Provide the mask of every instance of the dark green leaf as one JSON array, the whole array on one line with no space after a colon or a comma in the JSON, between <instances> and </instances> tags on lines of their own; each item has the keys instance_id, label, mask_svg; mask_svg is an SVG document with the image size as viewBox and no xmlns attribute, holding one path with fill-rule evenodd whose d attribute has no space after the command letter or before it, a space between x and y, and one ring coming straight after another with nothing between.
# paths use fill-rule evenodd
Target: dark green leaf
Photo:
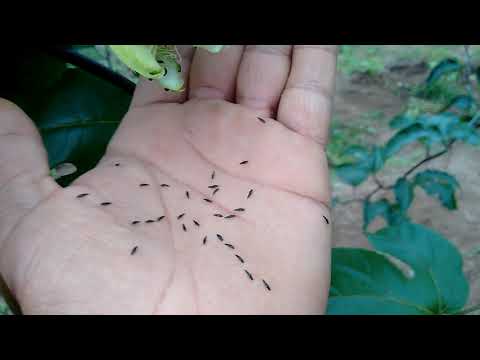
<instances>
[{"instance_id":1,"label":"dark green leaf","mask_svg":"<svg viewBox=\"0 0 480 360\"><path fill-rule=\"evenodd\" d=\"M0 83L0 96L13 102L28 113L39 104L40 100L39 95L46 93L63 75L66 70L66 64L54 58L31 49L22 49L20 48L8 56L0 57L0 66L5 70Z\"/></svg>"},{"instance_id":2,"label":"dark green leaf","mask_svg":"<svg viewBox=\"0 0 480 360\"><path fill-rule=\"evenodd\" d=\"M466 123L458 123L451 126L448 130L448 138L452 140L456 140L465 142L471 145L480 145L480 137L478 134L477 129Z\"/></svg>"},{"instance_id":3,"label":"dark green leaf","mask_svg":"<svg viewBox=\"0 0 480 360\"><path fill-rule=\"evenodd\" d=\"M370 164L371 172L376 173L382 169L385 163L385 157L383 148L379 147L380 146L375 146L372 151L371 155L370 156Z\"/></svg>"},{"instance_id":4,"label":"dark green leaf","mask_svg":"<svg viewBox=\"0 0 480 360\"><path fill-rule=\"evenodd\" d=\"M434 67L430 73L428 79L427 77L426 84L429 86L431 86L441 78L446 75L451 73L458 72L462 69L462 64L460 64L458 60L454 59L446 59L441 61L438 65Z\"/></svg>"},{"instance_id":5,"label":"dark green leaf","mask_svg":"<svg viewBox=\"0 0 480 360\"><path fill-rule=\"evenodd\" d=\"M446 138L448 133L449 128L456 124L460 123L460 118L454 114L448 113L443 114L429 115L424 115L419 117L419 123L424 127L437 128L443 138Z\"/></svg>"},{"instance_id":6,"label":"dark green leaf","mask_svg":"<svg viewBox=\"0 0 480 360\"><path fill-rule=\"evenodd\" d=\"M421 225L404 222L397 226L386 228L374 234L368 234L369 240L375 249L393 256L412 267L415 275L410 284L408 294L410 301L437 314L454 313L463 308L468 298L469 288L468 283L463 273L462 258L458 250L446 239L441 235Z\"/></svg>"},{"instance_id":7,"label":"dark green leaf","mask_svg":"<svg viewBox=\"0 0 480 360\"><path fill-rule=\"evenodd\" d=\"M436 142L440 142L442 139L440 135L437 130L431 129L424 129L420 124L415 124L399 132L395 135L389 140L384 149L385 158L390 158L398 152L405 146L416 141L421 139L428 140L433 143Z\"/></svg>"},{"instance_id":8,"label":"dark green leaf","mask_svg":"<svg viewBox=\"0 0 480 360\"><path fill-rule=\"evenodd\" d=\"M336 175L340 178L340 180L350 185L354 186L358 186L368 178L370 170L368 164L364 164L360 163L361 164L347 164L336 167L335 170Z\"/></svg>"},{"instance_id":9,"label":"dark green leaf","mask_svg":"<svg viewBox=\"0 0 480 360\"><path fill-rule=\"evenodd\" d=\"M376 217L381 216L388 221L388 216L390 205L387 199L383 199L375 202L369 202L367 199L364 203L363 215L364 219L364 225L363 227L365 231L371 223Z\"/></svg>"},{"instance_id":10,"label":"dark green leaf","mask_svg":"<svg viewBox=\"0 0 480 360\"><path fill-rule=\"evenodd\" d=\"M67 70L51 90L42 97L41 105L36 108L29 114L39 128L48 152L50 167L52 168L64 162L73 163L79 170L74 174L61 179L60 183L67 183L94 167L103 155L109 141L120 121L127 110L130 100L130 96L122 90L79 69Z\"/></svg>"},{"instance_id":11,"label":"dark green leaf","mask_svg":"<svg viewBox=\"0 0 480 360\"><path fill-rule=\"evenodd\" d=\"M372 251L361 249L345 249L337 248L332 251L332 268L330 293L327 314L334 315L408 315L431 314L430 310L415 302L415 298L409 297L414 289L409 289L411 281L404 276L402 272L383 255Z\"/></svg>"},{"instance_id":12,"label":"dark green leaf","mask_svg":"<svg viewBox=\"0 0 480 360\"><path fill-rule=\"evenodd\" d=\"M448 111L456 110L460 111L464 113L468 113L472 108L475 105L475 101L471 96L467 95L459 95L450 101L450 103L443 109L442 109L441 113Z\"/></svg>"},{"instance_id":13,"label":"dark green leaf","mask_svg":"<svg viewBox=\"0 0 480 360\"><path fill-rule=\"evenodd\" d=\"M425 192L431 196L438 198L442 205L451 210L457 209L457 204L455 195L455 191L459 186L457 180L452 176L444 172L432 170L427 170L416 175L414 182L425 190Z\"/></svg>"},{"instance_id":14,"label":"dark green leaf","mask_svg":"<svg viewBox=\"0 0 480 360\"><path fill-rule=\"evenodd\" d=\"M417 119L414 117L403 114L395 117L391 120L390 124L389 124L392 129L396 129L401 130L405 128L409 127L417 123Z\"/></svg>"},{"instance_id":15,"label":"dark green leaf","mask_svg":"<svg viewBox=\"0 0 480 360\"><path fill-rule=\"evenodd\" d=\"M409 209L414 197L414 190L413 192L414 184L404 178L400 178L396 183L394 189L395 197L401 211L405 212Z\"/></svg>"}]
</instances>

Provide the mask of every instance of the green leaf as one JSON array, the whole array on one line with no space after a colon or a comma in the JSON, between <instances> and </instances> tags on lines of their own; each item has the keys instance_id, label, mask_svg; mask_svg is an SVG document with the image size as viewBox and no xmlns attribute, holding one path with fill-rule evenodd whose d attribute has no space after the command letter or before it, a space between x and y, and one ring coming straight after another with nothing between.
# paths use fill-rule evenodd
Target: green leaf
<instances>
[{"instance_id":1,"label":"green leaf","mask_svg":"<svg viewBox=\"0 0 480 360\"><path fill-rule=\"evenodd\" d=\"M414 117L403 114L395 117L391 120L389 124L392 129L396 129L401 130L405 128L409 127L417 123L417 119Z\"/></svg>"},{"instance_id":2,"label":"green leaf","mask_svg":"<svg viewBox=\"0 0 480 360\"><path fill-rule=\"evenodd\" d=\"M457 123L450 127L447 134L449 139L454 140L462 141L467 143L471 145L480 145L480 137L478 134L477 129L469 124L465 123Z\"/></svg>"},{"instance_id":3,"label":"green leaf","mask_svg":"<svg viewBox=\"0 0 480 360\"><path fill-rule=\"evenodd\" d=\"M469 285L463 273L463 261L460 253L450 242L441 235L421 225L404 222L397 226L384 229L376 233L368 235L369 240L376 250L386 253L400 260L410 266L415 274L410 284L408 293L406 297L412 302L436 314L452 314L463 308L468 298L469 290Z\"/></svg>"},{"instance_id":4,"label":"green leaf","mask_svg":"<svg viewBox=\"0 0 480 360\"><path fill-rule=\"evenodd\" d=\"M394 187L394 191L397 203L399 204L399 207L402 212L406 212L410 207L413 200L414 194L414 184L404 178L400 178L396 183Z\"/></svg>"},{"instance_id":5,"label":"green leaf","mask_svg":"<svg viewBox=\"0 0 480 360\"><path fill-rule=\"evenodd\" d=\"M342 165L335 167L335 171L336 175L340 178L340 180L352 186L357 186L364 182L368 178L370 171L368 164L361 163L357 164L348 164Z\"/></svg>"},{"instance_id":6,"label":"green leaf","mask_svg":"<svg viewBox=\"0 0 480 360\"><path fill-rule=\"evenodd\" d=\"M439 131L443 138L448 138L448 132L449 128L456 124L460 123L460 118L454 114L450 113L443 113L445 114L427 115L423 115L419 117L419 123L424 127L435 128Z\"/></svg>"},{"instance_id":7,"label":"green leaf","mask_svg":"<svg viewBox=\"0 0 480 360\"><path fill-rule=\"evenodd\" d=\"M454 210L457 209L457 204L455 194L455 190L460 187L457 181L452 175L444 172L433 170L427 170L416 175L414 182L425 190L425 192L431 196L436 197L441 202L443 206L450 210Z\"/></svg>"},{"instance_id":8,"label":"green leaf","mask_svg":"<svg viewBox=\"0 0 480 360\"><path fill-rule=\"evenodd\" d=\"M371 202L367 200L364 203L363 215L364 219L364 225L363 227L365 231L371 223L376 217L381 216L387 220L388 220L388 216L390 207L390 203L385 199L383 199L375 202Z\"/></svg>"},{"instance_id":9,"label":"green leaf","mask_svg":"<svg viewBox=\"0 0 480 360\"><path fill-rule=\"evenodd\" d=\"M445 106L446 107L441 110L441 114L442 113L447 111L458 110L464 113L468 113L474 107L475 103L475 101L471 96L467 95L459 95L451 100L449 104Z\"/></svg>"},{"instance_id":10,"label":"green leaf","mask_svg":"<svg viewBox=\"0 0 480 360\"><path fill-rule=\"evenodd\" d=\"M432 143L436 142L440 142L442 138L437 130L431 129L424 129L420 124L416 124L408 127L402 130L392 137L385 146L384 151L385 158L389 158L397 153L405 146L416 141L421 139L428 140Z\"/></svg>"},{"instance_id":11,"label":"green leaf","mask_svg":"<svg viewBox=\"0 0 480 360\"><path fill-rule=\"evenodd\" d=\"M22 49L20 48L8 56L0 57L0 66L5 70L0 83L0 96L13 102L28 113L41 102L39 94L47 93L54 84L59 81L63 74L67 69L65 63L45 54L29 49Z\"/></svg>"},{"instance_id":12,"label":"green leaf","mask_svg":"<svg viewBox=\"0 0 480 360\"><path fill-rule=\"evenodd\" d=\"M367 161L369 158L369 150L365 147L357 145L352 145L354 146L349 146L345 151L343 155L347 157L351 157L353 162L354 161Z\"/></svg>"},{"instance_id":13,"label":"green leaf","mask_svg":"<svg viewBox=\"0 0 480 360\"><path fill-rule=\"evenodd\" d=\"M48 153L50 168L54 168L63 163L73 163L78 171L58 181L62 184L67 184L77 177L94 167L103 155L110 139L129 106L130 95L118 88L79 69L66 70L62 77L49 92L37 97L42 99L39 105L29 113L39 129Z\"/></svg>"},{"instance_id":14,"label":"green leaf","mask_svg":"<svg viewBox=\"0 0 480 360\"><path fill-rule=\"evenodd\" d=\"M441 78L448 74L460 71L463 67L458 60L449 58L451 59L446 59L442 61L436 66L432 70L429 75L426 81L427 86L431 86Z\"/></svg>"},{"instance_id":15,"label":"green leaf","mask_svg":"<svg viewBox=\"0 0 480 360\"><path fill-rule=\"evenodd\" d=\"M382 169L385 163L385 157L383 148L378 146L375 146L372 151L371 155L370 156L370 166L372 173L376 173Z\"/></svg>"},{"instance_id":16,"label":"green leaf","mask_svg":"<svg viewBox=\"0 0 480 360\"><path fill-rule=\"evenodd\" d=\"M383 255L372 251L361 249L347 249L337 248L332 251L332 268L330 294L327 311L328 315L420 315L431 314L430 310L417 303L410 296L413 289L409 290L411 281L404 276L402 272Z\"/></svg>"}]
</instances>

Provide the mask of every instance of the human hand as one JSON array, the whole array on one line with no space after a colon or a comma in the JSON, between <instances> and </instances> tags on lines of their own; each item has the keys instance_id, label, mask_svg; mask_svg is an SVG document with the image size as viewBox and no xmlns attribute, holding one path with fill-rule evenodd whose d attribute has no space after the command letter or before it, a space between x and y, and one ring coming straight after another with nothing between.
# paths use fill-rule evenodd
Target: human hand
<instances>
[{"instance_id":1,"label":"human hand","mask_svg":"<svg viewBox=\"0 0 480 360\"><path fill-rule=\"evenodd\" d=\"M39 135L30 119L13 104L4 100L0 101L0 272L25 314L317 314L325 311L330 278L330 226L328 168L325 152L335 76L336 47L328 45L311 46L230 46L217 55L201 50L181 49L188 86L183 93L165 92L156 82L142 81L137 87L131 106L97 167L80 177L68 188L60 188L49 175L47 157Z\"/></svg>"}]
</instances>

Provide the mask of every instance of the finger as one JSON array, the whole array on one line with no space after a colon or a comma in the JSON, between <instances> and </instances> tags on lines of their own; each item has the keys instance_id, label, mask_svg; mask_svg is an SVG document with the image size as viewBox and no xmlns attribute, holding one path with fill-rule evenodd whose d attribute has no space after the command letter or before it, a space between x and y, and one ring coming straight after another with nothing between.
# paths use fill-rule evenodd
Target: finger
<instances>
[{"instance_id":1,"label":"finger","mask_svg":"<svg viewBox=\"0 0 480 360\"><path fill-rule=\"evenodd\" d=\"M336 69L336 59L337 47L333 45L317 45L303 46L294 46L291 72L286 86L281 97L277 119L289 128L322 144L326 144L328 137L328 130L332 106Z\"/></svg>"},{"instance_id":2,"label":"finger","mask_svg":"<svg viewBox=\"0 0 480 360\"><path fill-rule=\"evenodd\" d=\"M32 122L22 110L12 103L0 98L0 243L18 219L33 208L42 200L49 196L54 190L59 188L49 175L47 155L40 136Z\"/></svg>"},{"instance_id":3,"label":"finger","mask_svg":"<svg viewBox=\"0 0 480 360\"><path fill-rule=\"evenodd\" d=\"M195 50L191 45L179 45L177 48L182 58L181 65L181 76L183 76L185 83L183 92L176 92L167 90L160 85L158 81L152 81L142 78L137 85L132 102L131 107L143 106L156 103L181 103L186 101L188 88L189 74L192 60Z\"/></svg>"},{"instance_id":4,"label":"finger","mask_svg":"<svg viewBox=\"0 0 480 360\"><path fill-rule=\"evenodd\" d=\"M236 102L257 111L260 115L270 117L275 117L277 107L290 70L292 45L255 45L246 47L240 66L237 82Z\"/></svg>"},{"instance_id":5,"label":"finger","mask_svg":"<svg viewBox=\"0 0 480 360\"><path fill-rule=\"evenodd\" d=\"M235 94L235 83L239 66L242 56L244 47L239 45L233 46L227 47L217 54L213 54L203 49L198 49L195 54L193 59L190 77L189 98L210 99L220 99L233 102Z\"/></svg>"}]
</instances>

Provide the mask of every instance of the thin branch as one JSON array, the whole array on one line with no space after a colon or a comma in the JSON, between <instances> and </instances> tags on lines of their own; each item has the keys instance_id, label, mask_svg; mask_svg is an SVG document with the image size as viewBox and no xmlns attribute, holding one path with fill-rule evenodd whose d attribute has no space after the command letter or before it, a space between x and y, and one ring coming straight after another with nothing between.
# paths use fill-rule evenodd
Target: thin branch
<instances>
[{"instance_id":1,"label":"thin branch","mask_svg":"<svg viewBox=\"0 0 480 360\"><path fill-rule=\"evenodd\" d=\"M113 71L104 65L100 64L85 56L80 54L71 48L51 46L41 48L41 50L54 57L76 66L100 78L101 78L133 95L136 86L134 83L123 76Z\"/></svg>"}]
</instances>

